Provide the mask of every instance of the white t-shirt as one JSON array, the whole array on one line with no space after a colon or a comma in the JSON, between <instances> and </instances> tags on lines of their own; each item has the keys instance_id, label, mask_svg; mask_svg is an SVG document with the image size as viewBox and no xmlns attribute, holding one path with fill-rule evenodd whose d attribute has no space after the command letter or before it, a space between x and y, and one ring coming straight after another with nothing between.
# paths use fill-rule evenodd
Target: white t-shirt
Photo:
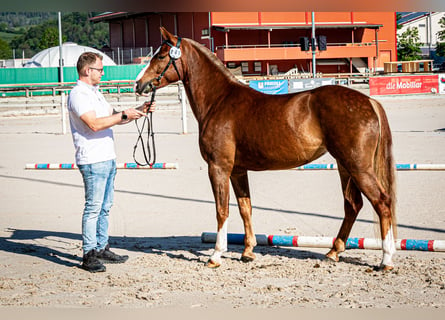
<instances>
[{"instance_id":1,"label":"white t-shirt","mask_svg":"<svg viewBox=\"0 0 445 320\"><path fill-rule=\"evenodd\" d=\"M92 86L78 79L77 84L69 94L67 103L68 107L71 129L75 151L76 164L79 165L95 163L110 160L116 158L114 143L113 132L111 128L96 132L92 131L80 118L84 113L94 110L97 118L110 116L113 110L100 91L98 86Z\"/></svg>"}]
</instances>

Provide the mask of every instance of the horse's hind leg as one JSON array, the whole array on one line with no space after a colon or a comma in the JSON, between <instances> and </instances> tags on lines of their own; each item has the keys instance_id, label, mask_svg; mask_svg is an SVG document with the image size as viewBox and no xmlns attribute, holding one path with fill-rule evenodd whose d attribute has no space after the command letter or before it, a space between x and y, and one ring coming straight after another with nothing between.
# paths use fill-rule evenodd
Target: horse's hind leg
<instances>
[{"instance_id":1,"label":"horse's hind leg","mask_svg":"<svg viewBox=\"0 0 445 320\"><path fill-rule=\"evenodd\" d=\"M245 244L245 248L241 258L242 261L245 262L253 261L255 258L255 254L253 253L253 249L256 245L256 239L253 231L252 220L251 221L252 211L249 187L247 171L244 171L238 174L232 174L231 179L232 184L235 194L236 195L240 213L244 224L245 236L244 242Z\"/></svg>"},{"instance_id":2,"label":"horse's hind leg","mask_svg":"<svg viewBox=\"0 0 445 320\"><path fill-rule=\"evenodd\" d=\"M351 177L343 167L339 163L338 168L340 175L341 182L344 199L344 206L345 216L343 220L342 224L332 248L326 255L330 260L339 261L338 254L344 251L346 242L357 216L363 205L363 202L360 190L357 187Z\"/></svg>"},{"instance_id":3,"label":"horse's hind leg","mask_svg":"<svg viewBox=\"0 0 445 320\"><path fill-rule=\"evenodd\" d=\"M214 165L209 165L209 176L215 200L217 220L217 233L215 249L207 264L208 267L215 268L221 266L221 257L223 252L227 251L227 219L229 215L229 174L219 166L212 164Z\"/></svg>"},{"instance_id":4,"label":"horse's hind leg","mask_svg":"<svg viewBox=\"0 0 445 320\"><path fill-rule=\"evenodd\" d=\"M371 203L379 218L380 222L380 228L382 239L383 259L380 267L384 270L389 270L393 269L394 263L393 265L392 257L396 251L395 246L393 230L393 224L391 210L391 201L394 201L384 189L378 180L373 171L365 171L356 175L355 180L360 189L365 195Z\"/></svg>"}]
</instances>

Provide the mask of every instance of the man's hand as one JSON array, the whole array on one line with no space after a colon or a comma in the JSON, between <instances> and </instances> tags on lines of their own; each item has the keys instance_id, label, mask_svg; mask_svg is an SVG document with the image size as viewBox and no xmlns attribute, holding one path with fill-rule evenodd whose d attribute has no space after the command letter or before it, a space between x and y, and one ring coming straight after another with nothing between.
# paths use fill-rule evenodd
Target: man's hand
<instances>
[{"instance_id":1,"label":"man's hand","mask_svg":"<svg viewBox=\"0 0 445 320\"><path fill-rule=\"evenodd\" d=\"M124 111L127 116L127 122L138 119L144 116L146 116L146 114L139 110L135 108L131 108L124 110Z\"/></svg>"},{"instance_id":2,"label":"man's hand","mask_svg":"<svg viewBox=\"0 0 445 320\"><path fill-rule=\"evenodd\" d=\"M156 103L155 102L151 103L149 102L145 102L143 105L138 108L137 109L145 113L145 114L149 112L153 112L155 111L155 107Z\"/></svg>"}]
</instances>

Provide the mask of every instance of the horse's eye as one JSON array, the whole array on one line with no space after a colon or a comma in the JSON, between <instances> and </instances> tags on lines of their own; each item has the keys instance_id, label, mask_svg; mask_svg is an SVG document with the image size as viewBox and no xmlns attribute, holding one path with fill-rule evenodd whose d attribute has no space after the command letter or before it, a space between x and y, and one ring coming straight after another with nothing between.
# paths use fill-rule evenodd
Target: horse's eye
<instances>
[{"instance_id":1,"label":"horse's eye","mask_svg":"<svg viewBox=\"0 0 445 320\"><path fill-rule=\"evenodd\" d=\"M167 57L165 56L158 56L158 59L161 60L165 59Z\"/></svg>"}]
</instances>

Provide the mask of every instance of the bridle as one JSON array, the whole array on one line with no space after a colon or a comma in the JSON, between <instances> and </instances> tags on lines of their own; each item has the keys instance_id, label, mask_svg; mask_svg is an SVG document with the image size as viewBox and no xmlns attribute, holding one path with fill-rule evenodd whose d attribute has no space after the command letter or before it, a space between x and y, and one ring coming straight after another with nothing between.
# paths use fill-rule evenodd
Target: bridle
<instances>
[{"instance_id":1,"label":"bridle","mask_svg":"<svg viewBox=\"0 0 445 320\"><path fill-rule=\"evenodd\" d=\"M159 83L172 63L178 76L178 79L181 80L181 76L177 67L176 62L182 55L182 53L180 49L181 38L179 36L175 47L170 41L166 40L162 43L167 45L170 46L169 55L170 59L168 63L164 69L159 76L149 82L149 84L152 90L156 90L157 88L152 83L153 80L157 80Z\"/></svg>"},{"instance_id":2,"label":"bridle","mask_svg":"<svg viewBox=\"0 0 445 320\"><path fill-rule=\"evenodd\" d=\"M141 129L140 129L136 119L135 122L138 132L138 138L134 147L133 154L133 158L137 165L144 166L148 166L152 167L156 162L156 153L154 136L152 116L152 112L150 112L150 116L147 115L144 119ZM166 44L170 46L169 55L170 60L164 69L159 76L149 81L148 84L150 86L152 93L150 102L150 106L152 105L155 99L156 91L159 88L153 85L153 81L157 80L159 84L161 80L164 76L169 67L173 64L175 70L178 76L178 79L181 80L181 76L177 67L176 61L181 57L182 53L180 49L181 38L179 36L175 47L169 40L165 40L162 45ZM142 152L144 157L145 163L141 163L136 160L136 152L139 142L141 142L142 148ZM147 131L147 140L146 145L142 136L143 132L146 122L148 122ZM154 151L152 155L151 149ZM151 139L151 147L150 144L150 137Z\"/></svg>"}]
</instances>

